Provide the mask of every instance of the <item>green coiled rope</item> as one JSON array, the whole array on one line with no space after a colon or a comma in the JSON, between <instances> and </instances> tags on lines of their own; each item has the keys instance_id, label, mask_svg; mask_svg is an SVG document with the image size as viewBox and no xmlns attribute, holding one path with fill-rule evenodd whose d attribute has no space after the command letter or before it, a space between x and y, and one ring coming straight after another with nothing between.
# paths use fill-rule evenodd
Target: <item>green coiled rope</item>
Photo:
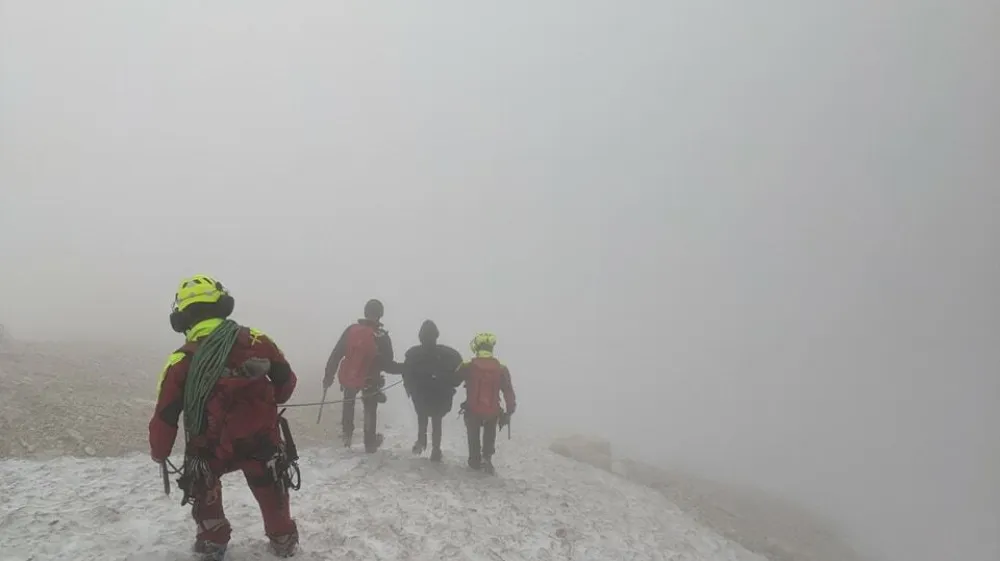
<instances>
[{"instance_id":1,"label":"green coiled rope","mask_svg":"<svg viewBox=\"0 0 1000 561\"><path fill-rule=\"evenodd\" d=\"M200 343L193 356L184 387L184 422L185 430L189 437L202 434L205 428L206 413L205 408L208 397L225 370L227 359L237 339L240 327L236 322L227 319L215 329Z\"/></svg>"}]
</instances>

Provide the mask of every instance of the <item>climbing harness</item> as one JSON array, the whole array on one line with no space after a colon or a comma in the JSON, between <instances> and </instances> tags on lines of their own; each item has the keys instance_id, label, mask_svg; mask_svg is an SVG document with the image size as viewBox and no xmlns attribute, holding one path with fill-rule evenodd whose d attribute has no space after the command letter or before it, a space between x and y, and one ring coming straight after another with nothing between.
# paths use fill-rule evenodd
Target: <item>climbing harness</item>
<instances>
[{"instance_id":1,"label":"climbing harness","mask_svg":"<svg viewBox=\"0 0 1000 561\"><path fill-rule=\"evenodd\" d=\"M213 475L206 459L198 456L186 456L182 467L178 468L167 458L161 464L161 472L163 477L165 494L169 497L170 491L169 474L178 475L177 484L183 493L181 507L190 504L197 508L198 504L197 497L205 497L218 483L217 478ZM283 416L284 408L277 417L282 437L274 453L265 463L269 479L273 482L283 500L291 489L297 491L301 489L301 473L298 463L299 456L287 419Z\"/></svg>"}]
</instances>

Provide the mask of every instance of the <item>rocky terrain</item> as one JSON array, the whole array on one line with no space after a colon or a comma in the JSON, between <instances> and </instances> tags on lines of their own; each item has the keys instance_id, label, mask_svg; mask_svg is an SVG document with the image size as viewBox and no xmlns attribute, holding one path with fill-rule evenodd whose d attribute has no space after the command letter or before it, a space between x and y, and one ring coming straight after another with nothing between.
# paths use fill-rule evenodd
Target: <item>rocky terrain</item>
<instances>
[{"instance_id":1,"label":"rocky terrain","mask_svg":"<svg viewBox=\"0 0 1000 561\"><path fill-rule=\"evenodd\" d=\"M629 480L657 490L693 518L751 551L765 556L773 561L864 561L840 536L830 530L832 524L801 508L758 491L708 480L683 472L658 468L632 460L613 458L611 443L582 435L572 435L555 440L549 447L554 452L611 472Z\"/></svg>"},{"instance_id":2,"label":"rocky terrain","mask_svg":"<svg viewBox=\"0 0 1000 561\"><path fill-rule=\"evenodd\" d=\"M147 422L154 406L156 379L167 357L162 351L106 348L98 350L80 344L58 343L30 343L6 340L0 348L0 457L50 458L59 456L104 457L147 451ZM290 408L285 413L292 425L296 442L300 446L336 441L339 431L336 422L340 414L339 405L328 405L324 410L322 424L316 425L316 408ZM318 392L299 391L292 401L320 401Z\"/></svg>"}]
</instances>

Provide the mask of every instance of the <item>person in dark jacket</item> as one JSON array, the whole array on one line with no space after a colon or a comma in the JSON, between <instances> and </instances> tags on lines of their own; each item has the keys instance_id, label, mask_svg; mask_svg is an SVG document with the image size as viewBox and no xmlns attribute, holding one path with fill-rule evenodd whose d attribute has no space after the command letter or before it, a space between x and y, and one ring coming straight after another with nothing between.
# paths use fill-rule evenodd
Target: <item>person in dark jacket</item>
<instances>
[{"instance_id":1,"label":"person in dark jacket","mask_svg":"<svg viewBox=\"0 0 1000 561\"><path fill-rule=\"evenodd\" d=\"M448 346L438 344L439 330L433 321L427 319L422 325L418 334L420 344L407 350L403 364L403 379L405 388L413 403L418 420L418 432L416 441L412 449L414 454L422 454L427 446L427 429L429 420L432 427L432 442L431 461L438 462L442 461L441 442L443 417L450 412L453 406L453 397L462 380L456 373L463 361L459 352Z\"/></svg>"},{"instance_id":2,"label":"person in dark jacket","mask_svg":"<svg viewBox=\"0 0 1000 561\"><path fill-rule=\"evenodd\" d=\"M377 431L377 405L387 401L382 389L385 385L384 373L401 374L401 365L395 362L391 338L381 322L384 311L383 304L378 300L372 299L367 302L364 309L364 317L344 330L330 355L326 366L323 384L324 389L329 388L338 376L344 396L342 412L342 434L345 447L350 447L353 437L355 414L355 401L360 393L364 411L364 441L366 452L373 453L381 446L383 438Z\"/></svg>"}]
</instances>

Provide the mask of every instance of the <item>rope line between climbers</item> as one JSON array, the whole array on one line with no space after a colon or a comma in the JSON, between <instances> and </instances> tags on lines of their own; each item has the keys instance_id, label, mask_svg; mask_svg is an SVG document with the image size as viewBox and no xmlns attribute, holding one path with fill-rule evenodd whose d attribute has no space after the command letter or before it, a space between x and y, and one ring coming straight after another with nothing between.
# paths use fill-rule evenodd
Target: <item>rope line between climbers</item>
<instances>
[{"instance_id":1,"label":"rope line between climbers","mask_svg":"<svg viewBox=\"0 0 1000 561\"><path fill-rule=\"evenodd\" d=\"M284 404L279 407L297 407L318 406L328 404L335 404L358 400L363 398L363 396L359 395L357 397L346 399L308 403ZM401 380L385 386L380 391L384 391L399 385L404 382Z\"/></svg>"}]
</instances>

